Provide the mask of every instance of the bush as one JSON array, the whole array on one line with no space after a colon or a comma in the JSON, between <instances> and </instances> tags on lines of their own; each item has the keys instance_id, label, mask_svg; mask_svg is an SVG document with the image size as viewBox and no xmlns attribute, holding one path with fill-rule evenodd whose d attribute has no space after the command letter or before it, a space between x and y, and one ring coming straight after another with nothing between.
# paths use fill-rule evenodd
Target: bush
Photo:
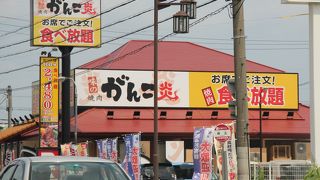
<instances>
[{"instance_id":1,"label":"bush","mask_svg":"<svg viewBox=\"0 0 320 180\"><path fill-rule=\"evenodd\" d=\"M314 166L311 166L309 170L308 170L306 175L304 176L304 180L319 180L320 178L320 167L316 165L312 165Z\"/></svg>"}]
</instances>

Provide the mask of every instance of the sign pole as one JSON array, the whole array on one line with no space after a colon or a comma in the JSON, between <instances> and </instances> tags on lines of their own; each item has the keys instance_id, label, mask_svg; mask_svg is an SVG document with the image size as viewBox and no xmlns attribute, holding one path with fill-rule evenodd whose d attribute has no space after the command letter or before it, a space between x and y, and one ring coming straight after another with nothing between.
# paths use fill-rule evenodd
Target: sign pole
<instances>
[{"instance_id":1,"label":"sign pole","mask_svg":"<svg viewBox=\"0 0 320 180\"><path fill-rule=\"evenodd\" d=\"M320 110L319 112L320 104L320 80L319 82L320 74L319 68L320 66L320 55L319 51L320 45L320 5L319 0L282 0L281 2L285 4L308 4L309 8L309 55L309 59L310 65L309 63L310 83L310 131L311 153L311 158L312 162L318 165L320 164L320 142L319 144L320 138Z\"/></svg>"},{"instance_id":2,"label":"sign pole","mask_svg":"<svg viewBox=\"0 0 320 180\"><path fill-rule=\"evenodd\" d=\"M61 125L62 127L62 131L61 144L64 144L70 142L70 81L66 81L62 82L62 121ZM71 78L70 73L71 69L70 66L70 54L73 48L74 47L69 46L63 47L65 46L58 47L62 54L62 76L67 78L67 79Z\"/></svg>"},{"instance_id":3,"label":"sign pole","mask_svg":"<svg viewBox=\"0 0 320 180\"><path fill-rule=\"evenodd\" d=\"M226 152L224 146L225 143L222 143L222 156L223 160L222 167L222 172L223 178L221 179L225 180L228 180L228 172L227 159Z\"/></svg>"}]
</instances>

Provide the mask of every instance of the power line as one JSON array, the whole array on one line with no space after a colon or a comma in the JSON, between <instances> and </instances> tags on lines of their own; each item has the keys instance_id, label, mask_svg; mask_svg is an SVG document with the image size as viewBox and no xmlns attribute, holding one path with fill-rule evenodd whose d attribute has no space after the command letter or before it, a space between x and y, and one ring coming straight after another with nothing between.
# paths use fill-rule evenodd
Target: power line
<instances>
[{"instance_id":1,"label":"power line","mask_svg":"<svg viewBox=\"0 0 320 180\"><path fill-rule=\"evenodd\" d=\"M32 65L27 66L15 69L4 72L1 72L0 75L5 74L6 74L17 71L25 69L36 66L40 66L36 64L32 64Z\"/></svg>"},{"instance_id":2,"label":"power line","mask_svg":"<svg viewBox=\"0 0 320 180\"><path fill-rule=\"evenodd\" d=\"M77 25L78 25L83 22L86 21L87 21L94 18L109 12L126 5L135 1L136 0L130 0L117 6L105 11L101 13L85 19L86 20L83 20L71 25L69 25L65 27L60 28L52 32L52 33L57 32L64 29ZM18 45L24 43L37 39L42 37L42 35L39 35L41 36L30 38L32 39L29 39L18 42L6 45L0 47L0 50L3 49ZM4 37L2 36L0 36L0 37Z\"/></svg>"},{"instance_id":3,"label":"power line","mask_svg":"<svg viewBox=\"0 0 320 180\"><path fill-rule=\"evenodd\" d=\"M127 34L116 38L112 40L101 43L101 45L107 44L108 43L126 36L128 36L135 33L143 30L153 26L154 25L150 25L139 29ZM205 16L205 20L206 19L210 16L214 15L221 12L222 10L228 6L230 5L228 3L227 5L211 13L208 14L210 15ZM27 86L23 87L17 88L12 89L12 91L16 91L28 89L32 87L33 86ZM138 49L135 50L126 54L127 55L123 56L120 57L122 58L128 55L130 55L141 51L139 47ZM203 18L198 19L200 20L195 21L195 22L190 24L190 28L191 27L199 23L200 22L204 21ZM85 49L71 53L71 55L79 53L91 49L89 48L85 48ZM208 2L203 4L204 5L200 5L196 8L200 8L206 5L215 1L217 0L212 0ZM167 18L161 21L158 22L161 23L162 23L171 19L172 17L168 18ZM170 36L174 34L175 33L171 33L162 38L160 39L163 39ZM152 45L152 43L144 47L144 48L148 46ZM100 66L94 67L96 68L103 65L98 65ZM119 58L118 58L114 60L119 60ZM109 63L111 63L111 61L106 62Z\"/></svg>"},{"instance_id":4,"label":"power line","mask_svg":"<svg viewBox=\"0 0 320 180\"><path fill-rule=\"evenodd\" d=\"M0 59L14 56L30 52L44 48L45 47L38 47L34 49L31 49L23 51L17 53L13 53L1 56L0 55ZM113 10L123 6L136 0L132 0L130 1L125 3L112 8L104 12L104 13L111 12ZM93 31L95 31L108 27L118 24L121 22L124 22L124 20L122 20L117 22L116 22L110 25L105 26L102 28L96 29ZM138 13L138 14L134 16L135 17L142 15L142 14L146 12L141 12L143 13ZM126 19L128 20L133 18L134 17L129 17L129 18ZM62 42L57 42L57 43L61 43ZM6 61L4 60L0 60L1 61ZM83 35L85 34L81 34L81 36ZM147 12L150 10L145 11ZM60 30L63 28L59 29ZM65 41L61 41L63 42ZM1 50L1 46L0 48Z\"/></svg>"},{"instance_id":5,"label":"power line","mask_svg":"<svg viewBox=\"0 0 320 180\"><path fill-rule=\"evenodd\" d=\"M0 15L0 19L1 18L12 20L23 21L25 22L29 20L25 19L13 17L6 16Z\"/></svg>"},{"instance_id":6,"label":"power line","mask_svg":"<svg viewBox=\"0 0 320 180\"><path fill-rule=\"evenodd\" d=\"M32 25L24 26L17 29L11 32L5 33L7 34L0 35L0 38L11 34L15 33L24 29L29 28L32 26L34 26L40 23L41 23L41 21L39 22L33 23ZM1 16L0 17L4 18L5 17L5 18L19 20L19 19L22 20L19 18L13 18L5 16ZM48 20L58 16L62 14L63 13L58 13L60 14L57 14L48 18ZM81 4L82 5L91 1L92 0L89 0ZM69 9L73 10L73 6L72 8ZM18 27L20 26L15 26Z\"/></svg>"}]
</instances>

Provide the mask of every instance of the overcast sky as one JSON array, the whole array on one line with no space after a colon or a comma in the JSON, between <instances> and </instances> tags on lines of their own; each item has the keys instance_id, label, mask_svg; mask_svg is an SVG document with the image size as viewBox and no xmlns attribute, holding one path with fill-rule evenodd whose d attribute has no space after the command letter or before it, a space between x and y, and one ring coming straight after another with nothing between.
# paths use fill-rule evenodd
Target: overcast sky
<instances>
[{"instance_id":1,"label":"overcast sky","mask_svg":"<svg viewBox=\"0 0 320 180\"><path fill-rule=\"evenodd\" d=\"M308 20L308 5L295 5L281 4L281 0L246 0L244 4L246 45L246 53L247 59L288 72L299 73L299 90L300 102L309 105L309 79ZM50 51L52 48L45 48L18 55L13 55L24 51L31 50L35 48L30 46L30 42L26 42L6 48L0 48L0 89L4 89L10 84L14 90L13 93L13 117L17 117L23 115L31 113L31 87L31 83L35 81L39 80L39 68L35 66L22 70L4 74L3 73L15 69L39 63L39 56L42 50ZM221 51L226 53L233 54L232 25L232 20L230 17L231 8L227 8L220 13L209 18L191 28L190 33L182 35L176 35L165 40L184 41L189 41L203 46ZM30 28L25 28L30 25L30 1L24 0L1 0L0 13L0 47L26 41L30 38ZM77 67L85 63L110 53L128 41L136 39L146 39L153 40L153 27L141 32L107 43L100 48L92 49L76 54L71 57L71 64L72 68ZM114 26L102 30L102 42L110 41L112 39L149 25L153 24L153 11L152 11L141 16ZM102 15L102 26L110 24L134 15L137 13L153 8L153 0L137 0L127 5ZM197 18L200 18L224 6L229 3L224 0L218 0L197 10ZM128 0L102 0L101 7L102 11L113 8L127 1ZM159 25L159 38L172 32L172 21L168 21ZM5 94L0 90L0 119L7 119ZM179 7L173 6L159 12L159 20L167 18L171 16L178 11ZM198 0L198 6L211 0ZM5 35L9 32L15 31L20 30L13 34ZM60 56L60 52L55 52L54 55ZM81 49L75 48L73 52Z\"/></svg>"}]
</instances>

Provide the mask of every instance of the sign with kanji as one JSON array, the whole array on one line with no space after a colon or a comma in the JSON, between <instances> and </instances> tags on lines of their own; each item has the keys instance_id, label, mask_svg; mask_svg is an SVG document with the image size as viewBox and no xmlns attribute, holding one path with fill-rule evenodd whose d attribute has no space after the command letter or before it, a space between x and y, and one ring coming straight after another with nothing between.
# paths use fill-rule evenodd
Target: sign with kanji
<instances>
[{"instance_id":1,"label":"sign with kanji","mask_svg":"<svg viewBox=\"0 0 320 180\"><path fill-rule=\"evenodd\" d=\"M153 81L153 71L106 70L75 69L75 79L78 90L78 106L107 106L115 107L119 106L126 107L153 107L153 101L154 86ZM228 102L234 100L227 86L228 80L233 77L233 74L228 72L187 72L159 71L158 76L158 107L207 108L228 108ZM260 101L263 109L298 109L298 74L274 73L247 73L248 107L252 109L259 108Z\"/></svg>"},{"instance_id":2,"label":"sign with kanji","mask_svg":"<svg viewBox=\"0 0 320 180\"><path fill-rule=\"evenodd\" d=\"M37 46L67 46L90 47L99 47L101 43L101 30L100 11L101 1L99 0L32 0L32 18L31 25L32 29L31 33L32 45Z\"/></svg>"},{"instance_id":3,"label":"sign with kanji","mask_svg":"<svg viewBox=\"0 0 320 180\"><path fill-rule=\"evenodd\" d=\"M231 131L228 126L223 124L221 124L217 125L214 129L214 137L217 141L221 142L225 142L229 140L231 137Z\"/></svg>"},{"instance_id":4,"label":"sign with kanji","mask_svg":"<svg viewBox=\"0 0 320 180\"><path fill-rule=\"evenodd\" d=\"M298 96L298 73L247 73L247 79L246 77L247 84L248 108L253 109L258 109L260 101L263 109L298 109L298 105L299 101ZM198 108L228 108L228 102L235 100L228 88L227 83L229 79L234 78L234 74L229 72L189 72L189 78L190 90L189 88L190 97L189 102L191 107Z\"/></svg>"},{"instance_id":5,"label":"sign with kanji","mask_svg":"<svg viewBox=\"0 0 320 180\"><path fill-rule=\"evenodd\" d=\"M39 129L40 139L40 147L58 147L58 131L59 109L59 84L58 80L59 70L59 59L56 57L40 57L40 89L39 87L40 92L40 96L39 108L40 116L39 121L40 125Z\"/></svg>"},{"instance_id":6,"label":"sign with kanji","mask_svg":"<svg viewBox=\"0 0 320 180\"><path fill-rule=\"evenodd\" d=\"M111 106L134 107L153 107L153 102L154 85L153 82L153 71L139 71L117 70L98 70L76 69L75 72L75 79L78 95L78 106ZM162 71L159 72L158 85L158 101L159 107L189 107L189 91L188 72L170 72Z\"/></svg>"}]
</instances>

